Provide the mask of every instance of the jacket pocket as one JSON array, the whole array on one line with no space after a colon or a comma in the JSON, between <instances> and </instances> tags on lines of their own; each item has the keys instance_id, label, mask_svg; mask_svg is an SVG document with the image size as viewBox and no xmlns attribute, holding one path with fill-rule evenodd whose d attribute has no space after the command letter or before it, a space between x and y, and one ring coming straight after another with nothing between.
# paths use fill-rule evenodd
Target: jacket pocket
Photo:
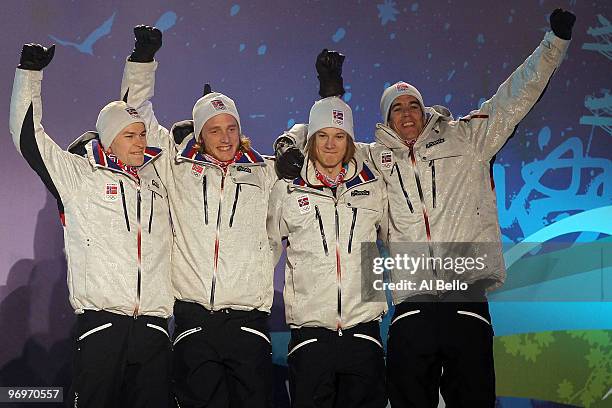
<instances>
[{"instance_id":1,"label":"jacket pocket","mask_svg":"<svg viewBox=\"0 0 612 408\"><path fill-rule=\"evenodd\" d=\"M352 336L359 338L367 340L375 344L382 349L383 349L383 347L380 341L373 337L368 335L359 333L356 333Z\"/></svg>"},{"instance_id":2,"label":"jacket pocket","mask_svg":"<svg viewBox=\"0 0 612 408\"><path fill-rule=\"evenodd\" d=\"M318 205L315 205L315 217L318 224L319 229L322 241L324 252L326 256L329 254L328 249L326 237L325 233L322 218L319 209Z\"/></svg>"},{"instance_id":3,"label":"jacket pocket","mask_svg":"<svg viewBox=\"0 0 612 408\"><path fill-rule=\"evenodd\" d=\"M471 317L477 319L478 319L490 326L491 326L491 323L486 318L479 314L474 312L459 310L457 310L457 314Z\"/></svg>"},{"instance_id":4,"label":"jacket pocket","mask_svg":"<svg viewBox=\"0 0 612 408\"><path fill-rule=\"evenodd\" d=\"M392 325L396 323L396 322L409 316L410 316L421 313L420 312L420 310L416 309L418 310L413 310L402 314L398 316L393 319L390 325Z\"/></svg>"},{"instance_id":5,"label":"jacket pocket","mask_svg":"<svg viewBox=\"0 0 612 408\"><path fill-rule=\"evenodd\" d=\"M287 357L288 357L298 350L299 349L311 343L318 341L318 339L314 338L312 339L306 340L299 343L289 350Z\"/></svg>"},{"instance_id":6,"label":"jacket pocket","mask_svg":"<svg viewBox=\"0 0 612 408\"><path fill-rule=\"evenodd\" d=\"M266 341L271 345L271 341L270 340L265 334L258 330L247 327L242 326L240 329L246 332L248 332L258 336L262 338Z\"/></svg>"},{"instance_id":7,"label":"jacket pocket","mask_svg":"<svg viewBox=\"0 0 612 408\"><path fill-rule=\"evenodd\" d=\"M81 341L87 337L95 333L103 330L108 328L112 326L112 323L108 323L101 325L87 331L78 337L77 341Z\"/></svg>"},{"instance_id":8,"label":"jacket pocket","mask_svg":"<svg viewBox=\"0 0 612 408\"><path fill-rule=\"evenodd\" d=\"M202 327L194 327L194 328L186 330L175 337L175 339L173 342L173 346L175 346L181 341L185 338L202 330Z\"/></svg>"},{"instance_id":9,"label":"jacket pocket","mask_svg":"<svg viewBox=\"0 0 612 408\"><path fill-rule=\"evenodd\" d=\"M152 187L147 187L150 192L150 211L148 221L148 233L151 234L152 227L154 220L154 213L157 206L163 205L165 197Z\"/></svg>"},{"instance_id":10,"label":"jacket pocket","mask_svg":"<svg viewBox=\"0 0 612 408\"><path fill-rule=\"evenodd\" d=\"M166 337L170 338L169 334L167 331L167 330L160 326L149 323L147 323L146 326L150 328L161 332L166 335Z\"/></svg>"}]
</instances>

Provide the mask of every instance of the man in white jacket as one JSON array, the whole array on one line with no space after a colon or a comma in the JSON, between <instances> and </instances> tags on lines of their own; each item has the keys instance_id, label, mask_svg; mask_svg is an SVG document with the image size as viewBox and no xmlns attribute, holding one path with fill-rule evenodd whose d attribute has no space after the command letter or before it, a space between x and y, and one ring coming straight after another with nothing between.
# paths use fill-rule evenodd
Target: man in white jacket
<instances>
[{"instance_id":1,"label":"man in white jacket","mask_svg":"<svg viewBox=\"0 0 612 408\"><path fill-rule=\"evenodd\" d=\"M75 407L167 407L170 400L170 359L171 347L167 326L173 301L169 270L172 238L166 185L171 182L169 167L159 158L168 153L161 149L147 146L147 130L143 119L134 108L122 101L111 102L101 110L96 125L97 132L87 132L72 145L81 147L82 155L73 154L60 148L46 133L42 126L42 103L41 94L42 70L52 60L54 47L48 49L38 45L28 44L23 47L20 63L16 72L11 102L10 128L15 146L57 200L64 231L70 302L77 316L72 385L68 403Z\"/></svg>"},{"instance_id":2,"label":"man in white jacket","mask_svg":"<svg viewBox=\"0 0 612 408\"><path fill-rule=\"evenodd\" d=\"M148 125L150 142L174 152L166 160L171 165L174 190L170 197L171 210L176 234L172 257L172 279L175 300L174 313L176 326L174 339L173 368L175 398L181 407L269 407L272 402L272 374L271 343L267 323L273 299L273 279L274 267L266 226L266 218L271 187L277 178L272 161L264 158L250 146L250 140L243 135L238 110L233 100L227 96L216 92L207 93L194 104L193 120L176 124L170 133L156 121L150 99L153 95L157 62L127 61L121 91L129 105L136 106ZM157 32L161 39L161 33L152 28L136 27L137 42L148 42L153 32Z\"/></svg>"},{"instance_id":3,"label":"man in white jacket","mask_svg":"<svg viewBox=\"0 0 612 408\"><path fill-rule=\"evenodd\" d=\"M493 360L493 332L485 291L502 286L505 276L495 196L490 177L490 162L513 133L518 124L540 98L553 74L565 56L575 18L573 14L557 9L551 15L551 30L536 49L479 109L456 121L447 109L439 106L425 107L421 93L407 82L399 82L387 88L381 98L382 123L377 125L375 144L357 146L366 151L386 182L389 201L389 247L391 258L407 253L413 257L445 257L459 246L471 253L486 253L484 267L461 272L456 268L421 268L415 271L392 270L389 275L393 283L407 283L405 289L392 291L395 310L389 333L387 356L387 374L389 397L393 407L437 407L439 389L448 406L493 407L495 403L495 376ZM332 60L317 64L323 97L342 92L341 66L343 58L331 54ZM466 290L446 289L455 279L465 285ZM278 140L296 140L298 147L301 141L289 132ZM463 253L454 253L456 260Z\"/></svg>"},{"instance_id":4,"label":"man in white jacket","mask_svg":"<svg viewBox=\"0 0 612 408\"><path fill-rule=\"evenodd\" d=\"M339 97L329 97L316 102L310 110L307 155L300 176L290 181L278 180L272 191L268 216L268 229L276 260L282 252L282 240L288 241L284 293L286 320L291 329L288 357L290 394L293 407L345 407L384 408L386 404L384 373L384 355L380 336L379 323L387 307L384 293L369 291L363 265L371 265L378 252L375 242L378 234L387 223L387 203L385 182L366 159L355 152L352 109Z\"/></svg>"}]
</instances>

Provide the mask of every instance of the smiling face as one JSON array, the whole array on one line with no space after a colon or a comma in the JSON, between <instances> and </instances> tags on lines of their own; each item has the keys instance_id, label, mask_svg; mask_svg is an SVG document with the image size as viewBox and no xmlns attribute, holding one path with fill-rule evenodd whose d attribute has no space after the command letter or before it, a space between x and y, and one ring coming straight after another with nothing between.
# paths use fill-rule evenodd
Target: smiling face
<instances>
[{"instance_id":1,"label":"smiling face","mask_svg":"<svg viewBox=\"0 0 612 408\"><path fill-rule=\"evenodd\" d=\"M318 130L312 137L312 141L309 144L309 156L314 162L318 170L330 175L339 172L344 161L350 160L350 156L347 160L347 152L349 152L350 136L344 131L337 128L329 127Z\"/></svg>"},{"instance_id":2,"label":"smiling face","mask_svg":"<svg viewBox=\"0 0 612 408\"><path fill-rule=\"evenodd\" d=\"M424 116L422 108L417 99L411 95L401 95L394 100L389 111L389 125L393 130L397 132L401 139L406 141L414 139L418 137L424 127Z\"/></svg>"},{"instance_id":3,"label":"smiling face","mask_svg":"<svg viewBox=\"0 0 612 408\"><path fill-rule=\"evenodd\" d=\"M107 151L112 154L114 154L123 164L131 166L141 166L144 161L144 152L147 145L146 129L143 123L137 122L129 125L120 131L118 135L114 139Z\"/></svg>"},{"instance_id":4,"label":"smiling face","mask_svg":"<svg viewBox=\"0 0 612 408\"><path fill-rule=\"evenodd\" d=\"M223 161L228 161L234 158L240 143L240 132L236 119L231 115L223 113L212 117L206 121L200 134L200 140L204 147L204 151L218 160Z\"/></svg>"}]
</instances>

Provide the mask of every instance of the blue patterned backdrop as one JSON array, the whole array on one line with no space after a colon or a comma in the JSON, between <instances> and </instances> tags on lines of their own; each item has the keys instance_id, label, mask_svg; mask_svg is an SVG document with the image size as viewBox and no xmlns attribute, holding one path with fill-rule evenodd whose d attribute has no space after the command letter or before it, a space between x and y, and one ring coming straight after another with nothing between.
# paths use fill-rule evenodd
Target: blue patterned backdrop
<instances>
[{"instance_id":1,"label":"blue patterned backdrop","mask_svg":"<svg viewBox=\"0 0 612 408\"><path fill-rule=\"evenodd\" d=\"M0 142L0 208L3 212L0 245L0 385L66 385L69 378L70 332L74 319L68 303L61 227L53 200L14 149L8 131L10 89L21 46L24 42L57 43L56 57L44 73L43 96L45 129L63 147L83 132L93 128L99 109L108 101L118 98L123 62L133 46L132 26L142 23L157 25L164 33L164 46L156 56L160 64L154 103L160 122L167 126L188 116L206 81L236 100L245 132L261 153L270 153L273 139L292 124L306 121L310 106L318 97L314 58L323 47L345 52L345 99L354 109L357 139L372 142L374 125L379 119L378 101L385 86L402 79L419 87L427 105L444 104L458 117L479 106L537 45L548 28L548 14L557 6L573 10L578 18L569 52L541 100L520 125L515 134L498 155L493 168L503 239L508 244L562 240L571 244L608 242L612 231L612 4L608 1L420 1L366 0L338 1L86 1L15 1L2 4L0 64L0 124L6 131ZM603 250L599 269L580 266L564 273L516 284L492 297L492 314L496 335L499 405L505 407L557 406L561 403L598 407L611 406L612 373L612 288L609 251ZM277 269L275 303L272 317L277 405L287 404L285 359L287 335L282 306L282 273Z\"/></svg>"}]
</instances>

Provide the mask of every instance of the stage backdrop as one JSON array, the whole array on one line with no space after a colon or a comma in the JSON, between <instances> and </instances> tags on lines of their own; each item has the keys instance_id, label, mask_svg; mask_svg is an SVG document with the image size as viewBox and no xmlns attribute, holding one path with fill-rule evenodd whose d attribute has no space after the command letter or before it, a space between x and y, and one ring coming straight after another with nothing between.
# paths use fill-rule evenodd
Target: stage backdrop
<instances>
[{"instance_id":1,"label":"stage backdrop","mask_svg":"<svg viewBox=\"0 0 612 408\"><path fill-rule=\"evenodd\" d=\"M608 0L576 1L523 0L510 2L472 1L238 1L55 1L4 2L0 16L0 128L5 129L0 140L0 209L2 216L0 243L0 385L69 385L73 315L68 303L62 230L54 200L15 150L8 131L9 102L14 71L23 42L57 43L55 58L45 72L43 87L44 123L47 132L64 148L85 130L93 129L100 107L118 97L123 64L133 45L132 27L137 24L156 24L164 33L164 45L157 57L159 64L154 102L159 120L167 126L187 117L205 82L236 99L245 133L261 153L270 153L273 139L292 124L307 121L309 108L318 97L314 59L322 47L345 52L345 100L353 107L357 139L372 142L375 123L379 120L379 99L384 87L401 79L418 86L427 105L444 104L458 117L479 106L538 45L548 27L548 14L557 6L573 10L577 16L574 37L565 61L552 79L544 96L519 126L515 134L498 155L493 169L503 238L506 243L563 241L553 269L546 254L532 248L505 253L510 277L505 290L492 296L492 318L496 334L495 349L499 402L501 407L612 406L612 298L609 241L612 228L612 69L612 5ZM277 267L275 303L272 318L277 406L287 406L285 349L289 333L283 319L282 272ZM600 242L602 248L580 253L583 245ZM539 274L525 275L524 270L537 270Z\"/></svg>"}]
</instances>

